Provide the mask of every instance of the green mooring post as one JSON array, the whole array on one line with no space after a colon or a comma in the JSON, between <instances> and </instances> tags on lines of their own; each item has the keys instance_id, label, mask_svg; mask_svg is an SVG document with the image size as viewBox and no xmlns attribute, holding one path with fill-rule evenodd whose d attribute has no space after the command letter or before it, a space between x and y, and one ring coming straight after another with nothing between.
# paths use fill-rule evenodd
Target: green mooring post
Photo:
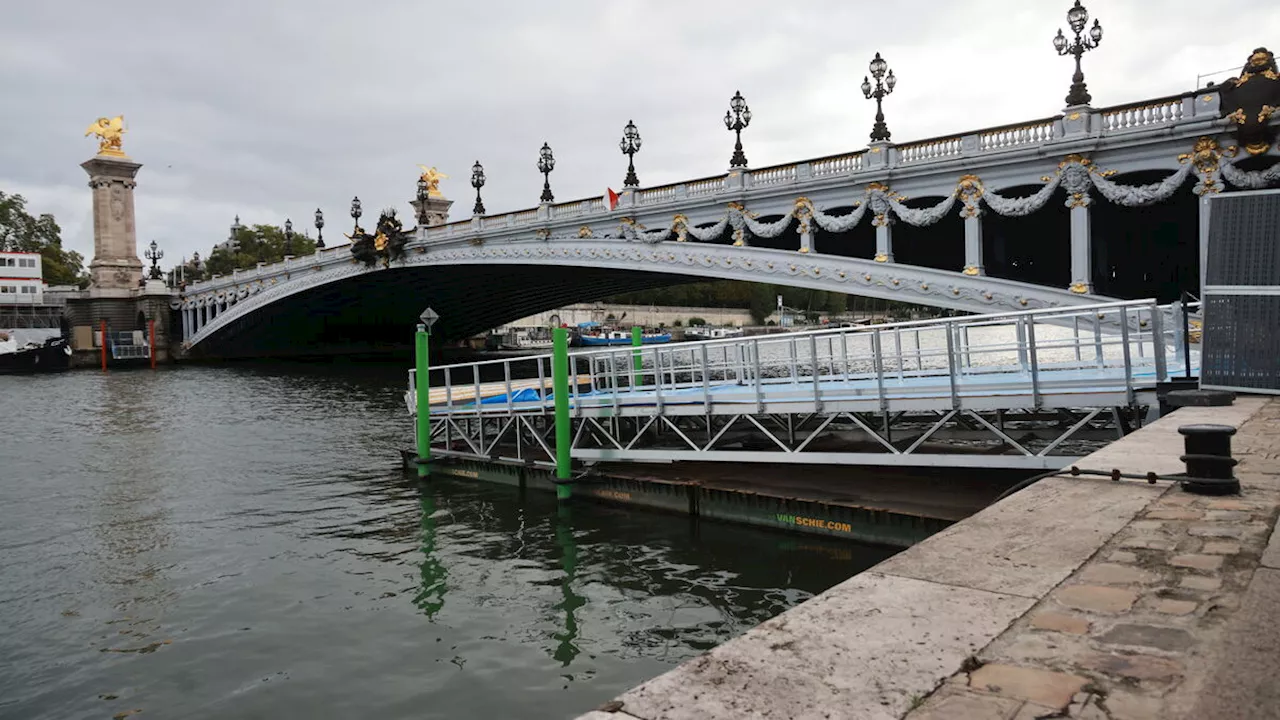
<instances>
[{"instance_id":1,"label":"green mooring post","mask_svg":"<svg viewBox=\"0 0 1280 720\"><path fill-rule=\"evenodd\" d=\"M431 456L430 445L431 432L429 410L430 406L429 361L429 334L424 324L418 324L415 338L416 360L415 385L416 393L416 427L418 467L419 478L429 476L429 465L424 461L429 461Z\"/></svg>"},{"instance_id":2,"label":"green mooring post","mask_svg":"<svg viewBox=\"0 0 1280 720\"><path fill-rule=\"evenodd\" d=\"M558 499L567 500L572 494L571 485L563 481L571 480L571 432L569 408L570 391L569 386L568 334L567 328L561 327L553 329L553 348L552 369L555 422L556 478L561 482L556 485Z\"/></svg>"},{"instance_id":3,"label":"green mooring post","mask_svg":"<svg viewBox=\"0 0 1280 720\"><path fill-rule=\"evenodd\" d=\"M642 356L640 348L643 346L643 329L639 326L633 326L631 332L631 343L635 350L633 350L633 363L632 386L638 386L641 382Z\"/></svg>"}]
</instances>

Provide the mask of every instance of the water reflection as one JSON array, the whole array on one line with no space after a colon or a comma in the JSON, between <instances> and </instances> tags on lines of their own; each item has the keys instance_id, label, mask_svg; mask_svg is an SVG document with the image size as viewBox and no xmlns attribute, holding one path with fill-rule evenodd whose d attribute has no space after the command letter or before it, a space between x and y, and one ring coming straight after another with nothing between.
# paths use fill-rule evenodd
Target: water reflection
<instances>
[{"instance_id":1,"label":"water reflection","mask_svg":"<svg viewBox=\"0 0 1280 720\"><path fill-rule=\"evenodd\" d=\"M452 626L464 624L475 611L493 612L502 629L490 637L540 645L562 669L576 666L585 654L607 653L675 662L715 646L889 555L892 550L827 540L761 532L736 526L692 521L688 518L592 504L558 505L550 494L438 477L420 484L420 581L412 602L431 622ZM383 525L388 538L398 532Z\"/></svg>"},{"instance_id":2,"label":"water reflection","mask_svg":"<svg viewBox=\"0 0 1280 720\"><path fill-rule=\"evenodd\" d=\"M577 548L570 519L571 509L567 506L559 506L554 516L553 525L556 541L560 551L560 563L563 570L563 577L560 584L564 600L555 607L564 612L564 631L555 635L559 642L552 656L564 666L568 666L580 652L575 643L578 633L577 621L574 614L576 610L586 604L586 598L574 593L573 588L577 563Z\"/></svg>"},{"instance_id":3,"label":"water reflection","mask_svg":"<svg viewBox=\"0 0 1280 720\"><path fill-rule=\"evenodd\" d=\"M436 540L436 523L435 516L436 506L434 494L430 489L423 489L420 506L422 511L421 527L422 531L422 548L423 558L420 566L422 581L419 591L412 601L432 622L443 607L447 590L448 571L437 557Z\"/></svg>"}]
</instances>

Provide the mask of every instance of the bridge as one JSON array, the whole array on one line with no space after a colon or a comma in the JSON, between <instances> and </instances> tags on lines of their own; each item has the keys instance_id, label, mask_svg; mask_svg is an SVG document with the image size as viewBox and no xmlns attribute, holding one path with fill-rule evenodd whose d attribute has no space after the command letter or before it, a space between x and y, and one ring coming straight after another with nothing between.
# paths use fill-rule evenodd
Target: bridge
<instances>
[{"instance_id":1,"label":"bridge","mask_svg":"<svg viewBox=\"0 0 1280 720\"><path fill-rule=\"evenodd\" d=\"M183 344L191 355L226 357L338 352L387 342L404 343L421 307L434 306L441 314L436 336L465 337L531 313L629 291L711 279L757 281L979 312L1056 308L1147 296L1166 302L1198 287L1208 231L1208 198L1219 191L1280 183L1273 157L1243 156L1232 144L1216 91L1204 90L1106 108L1072 107L1055 116L903 144L874 142L862 150L766 168L742 169L679 183L624 191L616 209L593 197L412 229L403 258L369 267L354 260L349 247L337 247L193 284L171 305L181 318Z\"/></svg>"},{"instance_id":2,"label":"bridge","mask_svg":"<svg viewBox=\"0 0 1280 720\"><path fill-rule=\"evenodd\" d=\"M577 352L568 356L569 431L559 435L554 407L552 355L450 365L432 370L430 439L432 456L555 466L555 444L568 438L573 461L645 462L706 461L1058 469L1142 423L1145 412L1156 406L1157 383L1198 368L1198 354L1183 335L1183 307L1143 300L734 339ZM406 405L417 414L416 371L410 371Z\"/></svg>"}]
</instances>

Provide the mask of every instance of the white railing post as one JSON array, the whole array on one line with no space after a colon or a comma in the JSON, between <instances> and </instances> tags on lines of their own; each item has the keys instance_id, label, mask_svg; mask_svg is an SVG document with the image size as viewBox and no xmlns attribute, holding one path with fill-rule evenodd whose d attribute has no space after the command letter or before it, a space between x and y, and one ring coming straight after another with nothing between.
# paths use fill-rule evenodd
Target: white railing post
<instances>
[{"instance_id":1,"label":"white railing post","mask_svg":"<svg viewBox=\"0 0 1280 720\"><path fill-rule=\"evenodd\" d=\"M1034 409L1039 410L1042 405L1042 401L1039 384L1039 367L1036 343L1035 326L1034 318L1026 317L1027 341L1027 347L1030 364L1033 403Z\"/></svg>"},{"instance_id":2,"label":"white railing post","mask_svg":"<svg viewBox=\"0 0 1280 720\"><path fill-rule=\"evenodd\" d=\"M1168 375L1166 349L1164 339L1162 310L1157 302L1152 301L1150 322L1153 341L1153 353L1156 375L1158 382L1168 382Z\"/></svg>"},{"instance_id":3,"label":"white railing post","mask_svg":"<svg viewBox=\"0 0 1280 720\"><path fill-rule=\"evenodd\" d=\"M1134 404L1133 371L1131 360L1129 323L1127 307L1122 306L1119 310L1123 361L1127 402L1130 407Z\"/></svg>"}]
</instances>

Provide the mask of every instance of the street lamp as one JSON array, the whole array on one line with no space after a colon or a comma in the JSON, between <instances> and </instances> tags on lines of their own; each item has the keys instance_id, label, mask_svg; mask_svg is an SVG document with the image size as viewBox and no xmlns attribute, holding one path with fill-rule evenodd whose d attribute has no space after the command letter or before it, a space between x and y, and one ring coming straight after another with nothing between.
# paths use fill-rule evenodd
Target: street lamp
<instances>
[{"instance_id":1,"label":"street lamp","mask_svg":"<svg viewBox=\"0 0 1280 720\"><path fill-rule=\"evenodd\" d=\"M544 187L539 200L549 203L555 200L549 185L549 173L555 168L555 162L552 150L545 141L540 151L540 155L537 165L538 170L544 174Z\"/></svg>"},{"instance_id":2,"label":"street lamp","mask_svg":"<svg viewBox=\"0 0 1280 720\"><path fill-rule=\"evenodd\" d=\"M417 210L418 210L417 221L420 225L427 225L427 200L429 193L429 187L425 178L420 176L417 182L416 198L418 203Z\"/></svg>"},{"instance_id":3,"label":"street lamp","mask_svg":"<svg viewBox=\"0 0 1280 720\"><path fill-rule=\"evenodd\" d=\"M874 91L867 75L861 85L861 89L866 99L875 99L877 104L877 110L872 132L870 136L872 141L889 141L891 134L884 120L884 115L882 109L882 101L884 97L892 93L896 84L896 78L878 51L869 65L870 76L875 78Z\"/></svg>"},{"instance_id":4,"label":"street lamp","mask_svg":"<svg viewBox=\"0 0 1280 720\"><path fill-rule=\"evenodd\" d=\"M1069 93L1065 99L1068 106L1086 105L1092 100L1087 90L1081 66L1081 58L1084 53L1097 47L1102 39L1102 29L1097 19L1089 30L1088 37L1081 37L1088 19L1087 9L1081 5L1080 0L1076 0L1074 6L1067 12L1067 19L1075 37L1073 41L1068 41L1060 27L1052 42L1060 56L1073 55L1075 60L1075 68Z\"/></svg>"},{"instance_id":5,"label":"street lamp","mask_svg":"<svg viewBox=\"0 0 1280 720\"><path fill-rule=\"evenodd\" d=\"M200 268L201 266L200 253L197 251L193 252L191 264L193 271L197 281L199 280L201 272Z\"/></svg>"},{"instance_id":6,"label":"street lamp","mask_svg":"<svg viewBox=\"0 0 1280 720\"><path fill-rule=\"evenodd\" d=\"M285 242L284 253L287 257L293 255L293 228L291 220L287 218L284 225L284 230Z\"/></svg>"},{"instance_id":7,"label":"street lamp","mask_svg":"<svg viewBox=\"0 0 1280 720\"><path fill-rule=\"evenodd\" d=\"M480 189L484 186L486 179L483 167L477 159L472 168L471 181L471 185L476 191L476 201L473 210L473 215L482 215L486 213L481 197Z\"/></svg>"},{"instance_id":8,"label":"street lamp","mask_svg":"<svg viewBox=\"0 0 1280 720\"><path fill-rule=\"evenodd\" d=\"M149 274L150 279L163 279L163 274L158 265L158 261L164 257L163 251L159 250L157 242L152 239L148 251L144 251L144 257L152 262Z\"/></svg>"},{"instance_id":9,"label":"street lamp","mask_svg":"<svg viewBox=\"0 0 1280 720\"><path fill-rule=\"evenodd\" d=\"M743 152L743 147L741 141L741 131L748 126L751 119L751 112L740 92L736 91L730 102L730 110L725 113L724 122L727 129L734 132L736 136L735 149L731 159L730 168L747 167L747 160Z\"/></svg>"},{"instance_id":10,"label":"street lamp","mask_svg":"<svg viewBox=\"0 0 1280 720\"><path fill-rule=\"evenodd\" d=\"M628 170L623 183L624 187L639 187L639 183L634 166L634 154L639 151L642 141L637 128L630 119L624 129L623 136L619 144L622 153L628 156L629 162Z\"/></svg>"},{"instance_id":11,"label":"street lamp","mask_svg":"<svg viewBox=\"0 0 1280 720\"><path fill-rule=\"evenodd\" d=\"M314 217L314 225L318 231L318 235L316 247L318 249L324 249L325 245L323 239L322 230L324 226L324 219L322 211L317 207Z\"/></svg>"},{"instance_id":12,"label":"street lamp","mask_svg":"<svg viewBox=\"0 0 1280 720\"><path fill-rule=\"evenodd\" d=\"M362 213L361 203L358 196L354 196L352 201L350 210L350 214L353 219L355 228L359 229L359 218L361 217Z\"/></svg>"}]
</instances>

